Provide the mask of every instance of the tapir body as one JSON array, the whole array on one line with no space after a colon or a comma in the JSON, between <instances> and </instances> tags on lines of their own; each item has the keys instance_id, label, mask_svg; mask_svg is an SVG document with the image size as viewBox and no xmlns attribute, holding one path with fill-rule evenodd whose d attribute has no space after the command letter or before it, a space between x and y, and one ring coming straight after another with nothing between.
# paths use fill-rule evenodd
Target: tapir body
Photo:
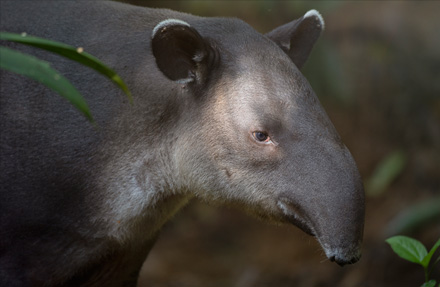
<instances>
[{"instance_id":1,"label":"tapir body","mask_svg":"<svg viewBox=\"0 0 440 287\"><path fill-rule=\"evenodd\" d=\"M82 48L114 69L126 82L133 95L133 104L105 77L79 64L47 52L7 42L1 44L36 56L47 61L77 87L88 103L96 124L92 124L64 99L43 85L7 71L1 70L0 137L0 286L119 286L134 285L139 271L163 224L195 196L209 203L236 206L252 214L275 223L292 223L317 238L329 258L340 264L353 263L359 259L364 217L364 198L361 180L355 164L306 80L299 71L324 26L321 16L312 9L301 18L262 35L238 19L204 18L167 10L142 8L114 2L92 1L1 1L1 31L20 33L51 39Z\"/></svg>"}]
</instances>

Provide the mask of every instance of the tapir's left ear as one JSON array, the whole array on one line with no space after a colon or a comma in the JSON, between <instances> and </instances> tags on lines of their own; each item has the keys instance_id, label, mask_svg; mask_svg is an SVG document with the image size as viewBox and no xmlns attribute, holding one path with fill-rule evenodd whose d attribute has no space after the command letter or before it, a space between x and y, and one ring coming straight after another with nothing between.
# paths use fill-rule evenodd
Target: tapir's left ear
<instances>
[{"instance_id":1,"label":"tapir's left ear","mask_svg":"<svg viewBox=\"0 0 440 287\"><path fill-rule=\"evenodd\" d=\"M298 19L277 28L265 35L279 45L289 56L299 69L301 68L306 61L315 43L324 29L324 20L317 10L310 10L302 17Z\"/></svg>"},{"instance_id":2,"label":"tapir's left ear","mask_svg":"<svg viewBox=\"0 0 440 287\"><path fill-rule=\"evenodd\" d=\"M212 50L208 42L193 28L187 23L183 21L175 19L168 19L157 24L152 33L152 51L158 67L164 75L170 79L181 83L198 82L202 81L206 76L208 69L210 54Z\"/></svg>"}]
</instances>

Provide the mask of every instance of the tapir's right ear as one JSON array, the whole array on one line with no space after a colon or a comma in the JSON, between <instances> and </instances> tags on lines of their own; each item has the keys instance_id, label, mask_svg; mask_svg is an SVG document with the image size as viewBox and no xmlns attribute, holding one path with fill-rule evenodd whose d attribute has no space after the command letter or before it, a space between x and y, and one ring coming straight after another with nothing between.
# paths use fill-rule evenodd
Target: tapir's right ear
<instances>
[{"instance_id":1,"label":"tapir's right ear","mask_svg":"<svg viewBox=\"0 0 440 287\"><path fill-rule=\"evenodd\" d=\"M209 61L212 50L208 42L193 28L187 23L183 21L175 19L168 19L157 24L152 33L152 51L158 67L164 75L170 79L181 83L198 82L203 81L208 71Z\"/></svg>"},{"instance_id":2,"label":"tapir's right ear","mask_svg":"<svg viewBox=\"0 0 440 287\"><path fill-rule=\"evenodd\" d=\"M277 28L266 34L266 36L279 45L289 56L298 68L301 68L306 61L315 43L324 29L325 24L323 19L317 10L310 10L302 17L298 19Z\"/></svg>"}]
</instances>

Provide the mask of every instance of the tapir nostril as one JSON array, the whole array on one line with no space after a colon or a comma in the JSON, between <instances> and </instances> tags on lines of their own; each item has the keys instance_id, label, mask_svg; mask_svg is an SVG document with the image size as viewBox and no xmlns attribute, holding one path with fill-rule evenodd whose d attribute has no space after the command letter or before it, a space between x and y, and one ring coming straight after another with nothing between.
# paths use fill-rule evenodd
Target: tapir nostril
<instances>
[{"instance_id":1,"label":"tapir nostril","mask_svg":"<svg viewBox=\"0 0 440 287\"><path fill-rule=\"evenodd\" d=\"M351 262L348 262L339 260L335 260L335 261L338 265L342 267L346 265L347 264L351 264Z\"/></svg>"},{"instance_id":2,"label":"tapir nostril","mask_svg":"<svg viewBox=\"0 0 440 287\"><path fill-rule=\"evenodd\" d=\"M333 256L329 257L329 259L331 262L335 262L340 266L342 267L349 264L353 264L357 262L360 258L361 257L354 257L349 259L341 258L336 256Z\"/></svg>"},{"instance_id":3,"label":"tapir nostril","mask_svg":"<svg viewBox=\"0 0 440 287\"><path fill-rule=\"evenodd\" d=\"M336 248L334 249L325 249L326 251L327 258L332 262L334 262L341 266L352 264L356 263L360 259L361 255L360 251Z\"/></svg>"},{"instance_id":4,"label":"tapir nostril","mask_svg":"<svg viewBox=\"0 0 440 287\"><path fill-rule=\"evenodd\" d=\"M335 256L333 256L328 259L332 262L336 261L335 260Z\"/></svg>"}]
</instances>

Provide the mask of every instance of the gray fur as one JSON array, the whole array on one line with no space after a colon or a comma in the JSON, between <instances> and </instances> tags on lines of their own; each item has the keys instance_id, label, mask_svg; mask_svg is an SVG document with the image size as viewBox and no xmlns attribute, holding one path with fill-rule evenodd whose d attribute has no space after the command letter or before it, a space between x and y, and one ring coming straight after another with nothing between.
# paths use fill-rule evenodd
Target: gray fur
<instances>
[{"instance_id":1,"label":"gray fur","mask_svg":"<svg viewBox=\"0 0 440 287\"><path fill-rule=\"evenodd\" d=\"M40 1L1 1L1 30L43 37L82 47L118 72L127 83L133 94L134 104L130 104L123 94L106 79L87 68L49 53L6 42L2 44L33 54L48 61L79 88L89 104L99 127L94 127L66 101L40 84L5 71L1 70L0 131L0 286L79 286L117 286L135 284L138 272L161 227L183 206L195 196L210 203L237 206L252 214L275 223L291 223L316 236L329 258L343 264L359 260L364 218L364 201L362 184L355 164L306 80L292 61L298 60L301 66L309 52L292 54L278 46L283 29L264 37L240 20L198 17L168 10L147 9L114 2ZM161 68L170 65L163 49L152 50L152 37L159 47L182 31L194 38L197 45L181 47L195 52L190 58L178 51L174 54L185 57L188 75ZM270 133L270 139L264 145L252 138L255 131ZM163 20L176 19L189 23L175 31ZM305 50L310 51L314 41L305 41ZM320 14L308 13L308 19ZM160 23L160 29L152 30Z\"/></svg>"}]
</instances>

